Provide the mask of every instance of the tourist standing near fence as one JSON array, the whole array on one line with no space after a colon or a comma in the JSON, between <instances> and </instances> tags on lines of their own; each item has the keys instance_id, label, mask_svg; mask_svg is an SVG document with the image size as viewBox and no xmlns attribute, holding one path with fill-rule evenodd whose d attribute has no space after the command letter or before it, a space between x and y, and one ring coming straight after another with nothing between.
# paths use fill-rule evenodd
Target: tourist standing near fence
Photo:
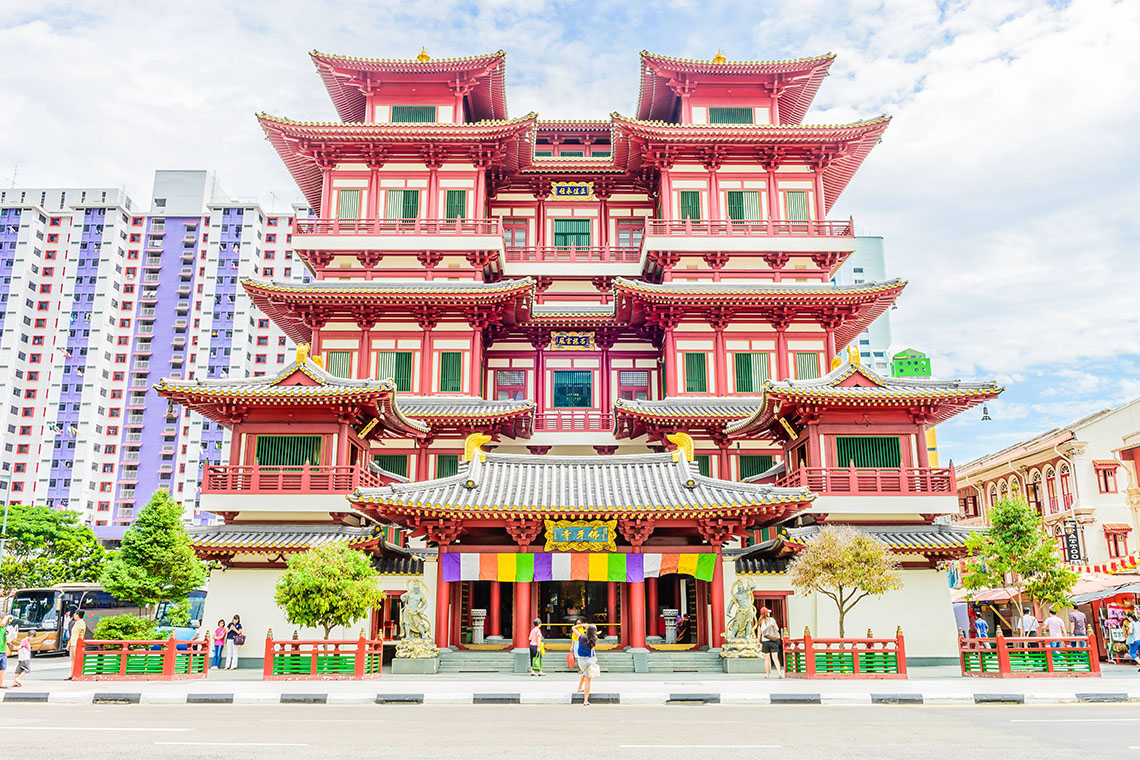
<instances>
[{"instance_id":1,"label":"tourist standing near fence","mask_svg":"<svg viewBox=\"0 0 1140 760\"><path fill-rule=\"evenodd\" d=\"M529 639L530 662L529 669L530 675L542 676L542 660L544 652L544 638L541 629L541 619L535 618L532 622L532 628L530 632Z\"/></svg>"},{"instance_id":2,"label":"tourist standing near fence","mask_svg":"<svg viewBox=\"0 0 1140 760\"><path fill-rule=\"evenodd\" d=\"M213 655L211 663L211 667L217 669L221 668L227 630L225 620L219 620L217 626L214 630L212 635Z\"/></svg>"},{"instance_id":3,"label":"tourist standing near fence","mask_svg":"<svg viewBox=\"0 0 1140 760\"><path fill-rule=\"evenodd\" d=\"M226 654L225 669L237 669L238 665L238 648L245 643L245 638L240 620L240 616L235 614L232 620L226 627Z\"/></svg>"},{"instance_id":4,"label":"tourist standing near fence","mask_svg":"<svg viewBox=\"0 0 1140 760\"><path fill-rule=\"evenodd\" d=\"M761 652L765 666L765 678L770 678L771 666L775 664L776 678L784 678L781 668L780 655L781 639L779 626L768 607L760 607L759 633Z\"/></svg>"}]
</instances>

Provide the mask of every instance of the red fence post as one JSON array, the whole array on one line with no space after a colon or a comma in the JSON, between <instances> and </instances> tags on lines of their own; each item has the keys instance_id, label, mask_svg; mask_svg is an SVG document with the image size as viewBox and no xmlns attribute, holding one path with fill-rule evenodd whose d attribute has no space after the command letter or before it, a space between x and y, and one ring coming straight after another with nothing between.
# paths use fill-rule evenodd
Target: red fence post
<instances>
[{"instance_id":1,"label":"red fence post","mask_svg":"<svg viewBox=\"0 0 1140 760\"><path fill-rule=\"evenodd\" d=\"M176 640L172 631L170 636L163 646L162 655L162 675L163 679L172 679L174 675L176 652Z\"/></svg>"},{"instance_id":2,"label":"red fence post","mask_svg":"<svg viewBox=\"0 0 1140 760\"><path fill-rule=\"evenodd\" d=\"M272 637L272 630L270 627L267 631L264 650L263 671L263 678L267 678L271 676L273 671L273 659L274 643Z\"/></svg>"},{"instance_id":3,"label":"red fence post","mask_svg":"<svg viewBox=\"0 0 1140 760\"><path fill-rule=\"evenodd\" d=\"M81 632L76 643L76 652L73 659L71 677L75 679L82 676L84 660L86 654L85 650L86 648L84 638Z\"/></svg>"},{"instance_id":4,"label":"red fence post","mask_svg":"<svg viewBox=\"0 0 1140 760\"><path fill-rule=\"evenodd\" d=\"M1051 673L1055 672L1054 667L1053 654L1055 649L1054 644L1055 642L1050 641L1041 645L1045 647L1046 661L1046 672Z\"/></svg>"},{"instance_id":5,"label":"red fence post","mask_svg":"<svg viewBox=\"0 0 1140 760\"><path fill-rule=\"evenodd\" d=\"M995 639L997 652L998 666L998 673L999 677L1004 677L1012 674L1010 663L1009 653L1003 632L999 629L996 634Z\"/></svg>"},{"instance_id":6,"label":"red fence post","mask_svg":"<svg viewBox=\"0 0 1140 760\"><path fill-rule=\"evenodd\" d=\"M967 643L968 643L963 631L959 628L958 647L961 674L964 678L967 674L967 657L968 653L967 648Z\"/></svg>"},{"instance_id":7,"label":"red fence post","mask_svg":"<svg viewBox=\"0 0 1140 760\"><path fill-rule=\"evenodd\" d=\"M365 673L366 653L366 642L363 629L362 628L357 644L354 663L354 677L358 679L362 679Z\"/></svg>"},{"instance_id":8,"label":"red fence post","mask_svg":"<svg viewBox=\"0 0 1140 760\"><path fill-rule=\"evenodd\" d=\"M120 643L119 648L119 676L126 676L127 662L129 655L129 647L124 643Z\"/></svg>"},{"instance_id":9,"label":"red fence post","mask_svg":"<svg viewBox=\"0 0 1140 760\"><path fill-rule=\"evenodd\" d=\"M1099 657L1096 644L1095 634L1091 630L1088 634L1086 644L1088 651L1090 670L1094 674L1099 676L1101 672Z\"/></svg>"},{"instance_id":10,"label":"red fence post","mask_svg":"<svg viewBox=\"0 0 1140 760\"><path fill-rule=\"evenodd\" d=\"M900 626L898 626L896 632L896 647L897 669L898 673L906 677L907 669L904 637Z\"/></svg>"},{"instance_id":11,"label":"red fence post","mask_svg":"<svg viewBox=\"0 0 1140 760\"><path fill-rule=\"evenodd\" d=\"M815 678L815 661L813 644L809 628L805 626L803 641L804 671L805 678Z\"/></svg>"}]
</instances>

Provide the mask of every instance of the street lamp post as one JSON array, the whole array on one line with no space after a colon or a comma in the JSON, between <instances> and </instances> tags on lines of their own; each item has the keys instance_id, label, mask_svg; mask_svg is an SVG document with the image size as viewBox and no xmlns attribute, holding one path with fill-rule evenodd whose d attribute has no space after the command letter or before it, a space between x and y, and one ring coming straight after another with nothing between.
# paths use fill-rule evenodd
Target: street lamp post
<instances>
[{"instance_id":1,"label":"street lamp post","mask_svg":"<svg viewBox=\"0 0 1140 760\"><path fill-rule=\"evenodd\" d=\"M3 559L5 552L7 538L6 535L6 529L9 511L11 490L10 489L12 480L10 476L5 485L5 496L3 522L0 526L0 565L2 565Z\"/></svg>"}]
</instances>

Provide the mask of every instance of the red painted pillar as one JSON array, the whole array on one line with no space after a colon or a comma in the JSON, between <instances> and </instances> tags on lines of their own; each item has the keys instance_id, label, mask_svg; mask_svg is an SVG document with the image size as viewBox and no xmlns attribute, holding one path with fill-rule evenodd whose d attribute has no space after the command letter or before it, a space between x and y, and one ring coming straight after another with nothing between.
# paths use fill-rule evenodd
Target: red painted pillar
<instances>
[{"instance_id":1,"label":"red painted pillar","mask_svg":"<svg viewBox=\"0 0 1140 760\"><path fill-rule=\"evenodd\" d=\"M831 364L836 355L835 331L831 328L825 329L825 371L830 371Z\"/></svg>"},{"instance_id":2,"label":"red painted pillar","mask_svg":"<svg viewBox=\"0 0 1140 760\"><path fill-rule=\"evenodd\" d=\"M711 582L711 602L712 628L710 634L710 647L718 648L723 646L723 636L725 620L725 606L723 568L720 548L718 547L716 553L713 578Z\"/></svg>"},{"instance_id":3,"label":"red painted pillar","mask_svg":"<svg viewBox=\"0 0 1140 760\"><path fill-rule=\"evenodd\" d=\"M617 612L617 582L607 582L607 621L609 622L607 636L618 636L618 628L616 624Z\"/></svg>"},{"instance_id":4,"label":"red painted pillar","mask_svg":"<svg viewBox=\"0 0 1140 760\"><path fill-rule=\"evenodd\" d=\"M536 414L543 414L545 409L545 350L541 347L535 346L536 350L536 358L535 362L536 370L534 381L534 398L536 405Z\"/></svg>"},{"instance_id":5,"label":"red painted pillar","mask_svg":"<svg viewBox=\"0 0 1140 760\"><path fill-rule=\"evenodd\" d=\"M431 331L430 327L424 327L421 347L420 378L418 392L422 395L430 395L432 388L432 377L433 357Z\"/></svg>"},{"instance_id":6,"label":"red painted pillar","mask_svg":"<svg viewBox=\"0 0 1140 760\"><path fill-rule=\"evenodd\" d=\"M629 646L629 635L630 629L629 622L630 618L629 609L629 600L628 583L620 584L622 589L619 602L620 612L620 645L623 647Z\"/></svg>"},{"instance_id":7,"label":"red painted pillar","mask_svg":"<svg viewBox=\"0 0 1140 760\"><path fill-rule=\"evenodd\" d=\"M660 608L658 600L658 578L653 577L645 579L647 598L647 613L648 617L647 630L647 635L661 635L659 628L659 610Z\"/></svg>"},{"instance_id":8,"label":"red painted pillar","mask_svg":"<svg viewBox=\"0 0 1140 760\"><path fill-rule=\"evenodd\" d=\"M678 361L673 327L667 327L664 334L663 349L664 355L663 370L666 374L665 383L666 397L673 397L677 395L677 381Z\"/></svg>"},{"instance_id":9,"label":"red painted pillar","mask_svg":"<svg viewBox=\"0 0 1140 760\"><path fill-rule=\"evenodd\" d=\"M470 377L470 387L469 394L476 397L483 397L483 392L482 384L483 376L483 338L482 329L473 326L472 347Z\"/></svg>"},{"instance_id":10,"label":"red painted pillar","mask_svg":"<svg viewBox=\"0 0 1140 760\"><path fill-rule=\"evenodd\" d=\"M787 379L789 375L788 352L786 329L777 329L776 334L775 346L776 354L776 380L782 380Z\"/></svg>"},{"instance_id":11,"label":"red painted pillar","mask_svg":"<svg viewBox=\"0 0 1140 760\"><path fill-rule=\"evenodd\" d=\"M417 447L415 477L415 481L423 481L429 479L429 449L430 441L425 438L420 441Z\"/></svg>"},{"instance_id":12,"label":"red painted pillar","mask_svg":"<svg viewBox=\"0 0 1140 760\"><path fill-rule=\"evenodd\" d=\"M347 423L338 425L337 449L335 465L344 466L348 464L349 441L349 427Z\"/></svg>"},{"instance_id":13,"label":"red painted pillar","mask_svg":"<svg viewBox=\"0 0 1140 760\"><path fill-rule=\"evenodd\" d=\"M721 479L727 480L731 480L731 470L729 452L729 443L725 441L722 443L718 444L718 464L716 476Z\"/></svg>"},{"instance_id":14,"label":"red painted pillar","mask_svg":"<svg viewBox=\"0 0 1140 760\"><path fill-rule=\"evenodd\" d=\"M361 333L358 353L357 370L356 376L360 379L366 379L370 378L372 369L371 364L371 329L363 329Z\"/></svg>"},{"instance_id":15,"label":"red painted pillar","mask_svg":"<svg viewBox=\"0 0 1140 760\"><path fill-rule=\"evenodd\" d=\"M646 649L645 628L646 611L645 606L645 587L644 582L633 582L628 584L630 604L629 626L630 630L629 645L634 648Z\"/></svg>"},{"instance_id":16,"label":"red painted pillar","mask_svg":"<svg viewBox=\"0 0 1140 760\"><path fill-rule=\"evenodd\" d=\"M443 564L442 559L445 553L444 547L440 547L437 564L436 610L435 619L436 632L435 641L437 647L444 648L449 646L448 628L449 622L449 583L443 580Z\"/></svg>"},{"instance_id":17,"label":"red painted pillar","mask_svg":"<svg viewBox=\"0 0 1140 760\"><path fill-rule=\"evenodd\" d=\"M514 583L513 637L513 645L515 649L526 649L529 645L530 597L530 582L523 581Z\"/></svg>"},{"instance_id":18,"label":"red painted pillar","mask_svg":"<svg viewBox=\"0 0 1140 760\"><path fill-rule=\"evenodd\" d=\"M429 176L427 194L428 194L425 212L420 218L435 219L439 218L439 181L438 168L434 167L429 167Z\"/></svg>"},{"instance_id":19,"label":"red painted pillar","mask_svg":"<svg viewBox=\"0 0 1140 760\"><path fill-rule=\"evenodd\" d=\"M498 581L491 581L490 592L489 615L489 625L488 636L501 636L501 583Z\"/></svg>"},{"instance_id":20,"label":"red painted pillar","mask_svg":"<svg viewBox=\"0 0 1140 760\"><path fill-rule=\"evenodd\" d=\"M923 469L929 468L929 455L925 426L915 434L916 444L917 466Z\"/></svg>"},{"instance_id":21,"label":"red painted pillar","mask_svg":"<svg viewBox=\"0 0 1140 760\"><path fill-rule=\"evenodd\" d=\"M730 392L728 380L727 355L724 330L723 326L715 330L714 347L714 375L716 387L712 390L718 395L726 395Z\"/></svg>"}]
</instances>

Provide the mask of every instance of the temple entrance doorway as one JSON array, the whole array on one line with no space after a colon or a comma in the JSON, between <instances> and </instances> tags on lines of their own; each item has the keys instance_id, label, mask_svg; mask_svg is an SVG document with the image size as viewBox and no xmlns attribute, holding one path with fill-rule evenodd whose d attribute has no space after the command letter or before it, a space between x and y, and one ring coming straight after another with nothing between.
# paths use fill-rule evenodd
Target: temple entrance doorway
<instances>
[{"instance_id":1,"label":"temple entrance doorway","mask_svg":"<svg viewBox=\"0 0 1140 760\"><path fill-rule=\"evenodd\" d=\"M580 618L598 626L600 636L617 635L619 623L617 609L618 590L614 588L620 584L597 581L543 581L538 583L537 611L543 625L544 635L551 639L569 639L571 626ZM607 634L613 624L613 634Z\"/></svg>"}]
</instances>

